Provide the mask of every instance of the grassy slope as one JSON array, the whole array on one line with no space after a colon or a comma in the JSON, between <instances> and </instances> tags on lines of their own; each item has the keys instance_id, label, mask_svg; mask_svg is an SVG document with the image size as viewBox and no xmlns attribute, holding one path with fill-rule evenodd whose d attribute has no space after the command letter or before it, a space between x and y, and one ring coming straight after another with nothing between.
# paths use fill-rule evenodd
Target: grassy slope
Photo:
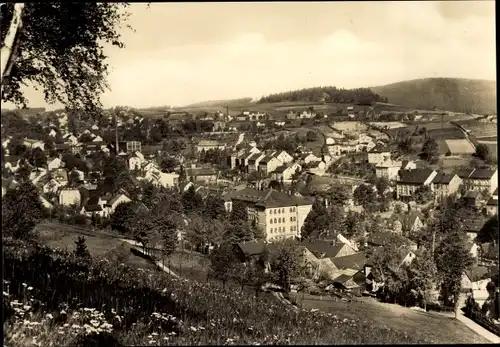
<instances>
[{"instance_id":1,"label":"grassy slope","mask_svg":"<svg viewBox=\"0 0 500 347\"><path fill-rule=\"evenodd\" d=\"M444 343L487 343L489 342L455 319L446 317L436 313L425 313L408 309L397 305L385 304L372 300L365 302L350 302L336 301L332 298L324 297L321 300L318 296L304 295L303 307L307 309L318 309L337 314L339 316L351 319L362 317L367 320L377 322L382 325L398 331L423 334L429 337L433 342L448 341ZM302 303L302 294L295 294L298 304Z\"/></svg>"},{"instance_id":2,"label":"grassy slope","mask_svg":"<svg viewBox=\"0 0 500 347\"><path fill-rule=\"evenodd\" d=\"M342 318L357 320L361 319L374 326L413 335L418 340L417 336L429 337L431 341L438 343L461 343L487 342L457 321L438 315L430 315L405 309L399 306L382 304L377 302L359 303L349 303L326 300L318 301L318 297L306 295L303 307L308 309L317 308L337 315ZM38 226L41 241L50 246L71 249L74 245L73 241L80 235L86 235L88 249L95 255L106 255L106 257L135 267L154 270L155 266L142 258L132 255L130 248L111 233L99 232L91 232L81 227L76 227L47 222ZM208 259L201 255L177 251L172 255L170 264L173 271L179 274L181 265L183 277L196 280L202 283L206 281L206 271L208 267ZM440 330L434 330L435 326L440 326ZM301 293L297 298L300 303ZM388 308L394 306L394 311Z\"/></svg>"},{"instance_id":3,"label":"grassy slope","mask_svg":"<svg viewBox=\"0 0 500 347\"><path fill-rule=\"evenodd\" d=\"M496 81L462 79L454 78L428 78L422 79L406 81L370 88L375 92L388 98L391 103L400 104L412 108L432 109L435 105L437 109L460 112L464 112L465 109L469 109L473 106L473 113L480 114L496 114Z\"/></svg>"}]
</instances>

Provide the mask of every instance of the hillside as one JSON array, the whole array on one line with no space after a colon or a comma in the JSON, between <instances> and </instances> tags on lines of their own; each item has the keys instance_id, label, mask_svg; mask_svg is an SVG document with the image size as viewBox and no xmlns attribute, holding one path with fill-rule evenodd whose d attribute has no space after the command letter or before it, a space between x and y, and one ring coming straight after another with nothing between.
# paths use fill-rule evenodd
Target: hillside
<instances>
[{"instance_id":1,"label":"hillside","mask_svg":"<svg viewBox=\"0 0 500 347\"><path fill-rule=\"evenodd\" d=\"M222 108L226 106L230 107L233 106L246 105L252 102L252 98L240 98L240 99L218 100L212 100L194 103L189 105L183 106L183 108L192 108L213 107L220 107Z\"/></svg>"},{"instance_id":2,"label":"hillside","mask_svg":"<svg viewBox=\"0 0 500 347\"><path fill-rule=\"evenodd\" d=\"M434 107L441 110L460 112L470 112L476 114L496 114L496 81L451 78L427 78L400 82L383 86L369 88L374 92L387 98L391 103L403 105L409 108L422 109L433 109Z\"/></svg>"}]
</instances>

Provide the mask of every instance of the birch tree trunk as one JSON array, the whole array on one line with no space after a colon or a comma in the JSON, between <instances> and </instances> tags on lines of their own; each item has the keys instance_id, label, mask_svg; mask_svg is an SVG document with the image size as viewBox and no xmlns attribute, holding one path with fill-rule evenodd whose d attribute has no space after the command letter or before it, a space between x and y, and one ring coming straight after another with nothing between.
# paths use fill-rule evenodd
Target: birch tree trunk
<instances>
[{"instance_id":1,"label":"birch tree trunk","mask_svg":"<svg viewBox=\"0 0 500 347\"><path fill-rule=\"evenodd\" d=\"M16 3L14 7L14 11L13 16L11 20L10 26L8 30L1 48L0 56L1 60L1 78L2 92L5 78L9 76L14 62L17 56L18 52L21 30L22 32L22 16L25 4L23 3Z\"/></svg>"}]
</instances>

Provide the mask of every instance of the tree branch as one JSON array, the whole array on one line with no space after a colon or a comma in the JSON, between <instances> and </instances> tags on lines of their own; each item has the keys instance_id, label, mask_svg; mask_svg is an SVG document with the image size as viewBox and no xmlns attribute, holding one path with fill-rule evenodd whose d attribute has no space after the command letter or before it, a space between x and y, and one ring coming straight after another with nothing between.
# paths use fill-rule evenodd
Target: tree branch
<instances>
[{"instance_id":1,"label":"tree branch","mask_svg":"<svg viewBox=\"0 0 500 347\"><path fill-rule=\"evenodd\" d=\"M0 68L1 70L1 81L2 87L4 84L4 77L9 75L16 57L19 45L19 41L22 27L22 16L25 4L23 3L17 3L14 7L14 12L11 21L9 29L7 33L0 52L1 64Z\"/></svg>"}]
</instances>

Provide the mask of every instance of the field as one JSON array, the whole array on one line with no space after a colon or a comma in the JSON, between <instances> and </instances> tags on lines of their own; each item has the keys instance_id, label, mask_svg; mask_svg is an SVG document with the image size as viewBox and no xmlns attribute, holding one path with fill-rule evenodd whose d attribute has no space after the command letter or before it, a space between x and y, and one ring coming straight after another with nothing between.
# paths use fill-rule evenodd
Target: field
<instances>
[{"instance_id":1,"label":"field","mask_svg":"<svg viewBox=\"0 0 500 347\"><path fill-rule=\"evenodd\" d=\"M304 145L305 147L310 149L314 151L320 151L323 146L325 143L325 139L324 135L320 129L319 129L315 126L316 127L305 128L307 127L293 128L287 128L287 130L291 131L300 135L301 136L306 136L306 134L310 131L311 131L315 132L317 136L317 140L310 142L306 142Z\"/></svg>"},{"instance_id":2,"label":"field","mask_svg":"<svg viewBox=\"0 0 500 347\"><path fill-rule=\"evenodd\" d=\"M117 260L124 264L138 268L149 269L156 269L156 266L149 261L135 255L130 250L130 245L120 240L118 235L101 231L91 231L86 228L81 227L49 222L38 224L37 228L40 233L39 239L41 243L53 248L57 248L70 251L73 251L75 247L74 241L80 236L84 236L86 241L87 247L93 256L103 256Z\"/></svg>"},{"instance_id":3,"label":"field","mask_svg":"<svg viewBox=\"0 0 500 347\"><path fill-rule=\"evenodd\" d=\"M332 298L326 297L321 298L316 296L304 294L303 308L308 309L317 309L333 313L343 318L352 319L361 317L370 322L381 324L386 327L394 330L418 335L422 334L426 336L435 343L486 343L490 342L478 335L473 331L453 318L449 318L436 313L425 313L408 309L398 305L380 303L373 299L367 299L363 298L365 302L350 302L336 301ZM292 294L299 305L302 301L302 294Z\"/></svg>"},{"instance_id":4,"label":"field","mask_svg":"<svg viewBox=\"0 0 500 347\"><path fill-rule=\"evenodd\" d=\"M443 128L437 128L428 130L428 132L429 136L439 141L439 140L454 139L463 139L466 137L465 136L461 130L455 127L445 127Z\"/></svg>"}]
</instances>

